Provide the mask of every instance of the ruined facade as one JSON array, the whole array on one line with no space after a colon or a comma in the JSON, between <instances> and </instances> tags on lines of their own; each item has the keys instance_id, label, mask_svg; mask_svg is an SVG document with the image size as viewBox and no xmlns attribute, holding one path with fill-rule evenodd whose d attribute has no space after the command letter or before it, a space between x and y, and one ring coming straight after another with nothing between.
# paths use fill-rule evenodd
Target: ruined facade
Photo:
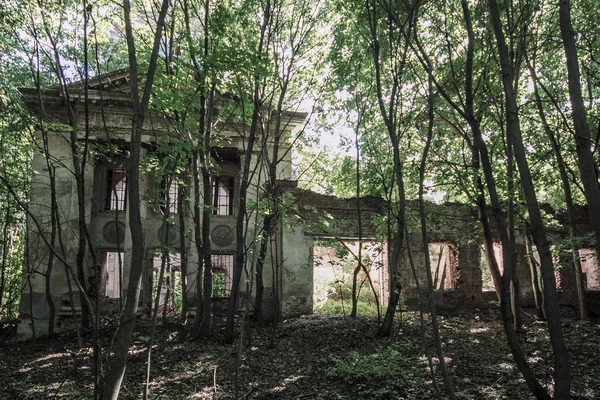
<instances>
[{"instance_id":1,"label":"ruined facade","mask_svg":"<svg viewBox=\"0 0 600 400\"><path fill-rule=\"evenodd\" d=\"M42 116L48 134L38 136L39 149L33 159L33 176L29 206L28 265L24 280L19 335L24 336L45 332L50 321L50 299L56 309L55 321L58 327L81 308L74 280L78 247L79 206L73 167L73 146L90 146L91 152L83 171L85 191L84 220L89 236L83 270L92 298L99 298L103 311L118 310L127 283L131 242L128 224L127 176L129 135L132 115L127 71L119 71L90 80L88 88L89 108L89 130L85 130L82 85L77 83L67 87L77 120L77 143L72 143L63 91L22 90L23 98L31 109ZM387 274L387 248L378 234L375 221L386 216L389 206L379 198L341 199L296 189L292 180L290 143L280 151L286 155L278 167L277 178L289 208L284 218L273 228L265 268L265 308L278 309L283 316L310 314L313 310L313 247L324 238L350 242L359 239L357 221L360 208L362 224L362 239L380 243L376 270L380 277L378 289L382 304L386 303L389 284ZM438 306L450 310L483 306L496 297L487 285L482 257L480 229L472 209L456 204L439 205L429 204L428 209L430 244L424 248L418 229L412 228L403 251L400 268L403 302L408 305L416 304L416 292L411 271L411 261L424 283L425 248L430 252ZM171 248L167 263L167 277L160 293L160 305L169 311L176 308L174 293L182 280L186 280L188 292L180 295L193 299L200 261L194 242L191 202L194 197L192 172L188 170L175 179L158 178L151 173L142 174L140 185L144 200L141 207L147 258L139 305L151 309L157 278L162 261L158 253L164 244ZM218 167L212 179L211 237L213 269L213 296L216 300L228 298L236 248L235 231L241 168L244 162L244 126L222 125L213 150ZM146 157L153 155L161 143L185 138L172 137L173 123L160 113L150 111L142 131L143 152ZM517 247L517 271L522 299L527 303L532 301L531 281L525 241L521 235ZM558 254L559 286L564 304L575 304L575 287L571 260ZM600 291L600 270L592 248L584 248L581 252L589 293ZM265 167L257 164L262 148L258 146L252 160L254 173L248 198L258 202L264 190ZM247 262L258 254L257 229L259 220L256 214L247 219ZM284 117L286 129L290 134L301 127L306 114L288 112ZM590 231L584 209L580 211L580 235ZM559 227L550 232L552 242L557 242L566 235L566 229ZM276 291L281 304L274 308L273 296ZM187 273L181 272L182 255L186 261ZM565 226L564 216L557 214L555 218ZM409 203L408 211L414 210L417 206Z\"/></svg>"},{"instance_id":2,"label":"ruined facade","mask_svg":"<svg viewBox=\"0 0 600 400\"><path fill-rule=\"evenodd\" d=\"M403 304L410 308L418 307L418 296L410 263L415 267L425 298L427 294L426 288L425 247L429 254L437 307L446 313L493 306L497 298L483 252L483 239L475 208L459 204L426 204L429 244L424 247L418 221L418 203L409 201L407 205L407 216L409 232L402 249L399 268L399 278L402 286L401 297ZM358 199L341 199L296 189L292 191L298 202L309 207L303 213L306 234L316 239L331 238L352 243L358 239L357 215L360 208L363 231L363 241L367 243L380 241L375 221L386 215L389 205L381 199L370 197ZM545 207L547 215L554 221L548 229L548 238L554 246L557 287L561 304L568 308L577 306L577 294L573 259L569 249L564 246L568 237L568 220L566 213ZM589 244L579 249L589 310L593 315L600 316L600 270L593 246ZM536 259L535 248L528 249L524 234L519 230L516 239L516 259L521 305L532 306L534 302L529 253ZM387 251L384 243L381 259L371 270L374 280L381 275L379 286L390 289L386 270L382 274L378 269L387 267ZM577 236L584 236L592 232L586 207L577 209ZM503 268L502 249L498 235L495 231L495 252L499 267ZM380 295L384 305L387 301L387 291ZM331 221L325 225L318 220Z\"/></svg>"},{"instance_id":3,"label":"ruined facade","mask_svg":"<svg viewBox=\"0 0 600 400\"><path fill-rule=\"evenodd\" d=\"M28 262L20 311L19 336L46 332L50 319L50 299L56 310L55 320L58 330L81 306L75 279L77 265L79 213L78 198L73 166L73 146L88 146L89 155L83 170L85 192L84 221L89 233L83 271L91 298L99 298L103 312L118 310L127 285L131 245L128 223L127 173L132 110L129 93L129 72L124 70L91 79L88 86L88 131L84 119L84 91L81 83L74 83L66 88L75 111L76 124L69 124L65 96L60 90L52 91L21 90L25 103L37 114L42 115L46 135L38 131L37 141L39 148L34 157L31 196L29 205ZM141 174L140 185L143 201L140 205L147 258L139 305L149 310L152 305L162 259L160 255L163 245L169 246L166 273L161 292L161 306L170 310L176 307L175 293L182 280L186 280L188 290L185 296L194 304L199 261L194 239L191 201L195 197L192 171L187 170L172 179L149 172ZM217 165L212 180L211 240L213 269L213 299L228 299L231 288L233 267L236 248L235 229L238 206L238 194L244 157L246 127L237 124L223 124L218 127L213 152ZM279 286L282 315L296 315L310 313L312 309L310 251L311 239L304 236L302 229L286 229L276 226L269 249L278 255L268 255L266 260L278 260L277 270L286 271ZM162 114L151 111L146 117L142 133L142 158L161 161L158 149L161 143L188 140L174 135L173 123ZM268 138L265 150L260 144L251 158L252 180L247 198L257 203L265 193L266 163L259 164L261 152L268 151L271 144ZM283 160L278 164L277 177L281 182L289 181L291 174L291 154L288 141L279 150ZM247 233L248 263L257 253L257 220L255 211L248 219ZM284 131L289 137L302 126L306 117L305 113L285 113L282 117ZM272 265L267 261L265 268L265 298L273 294ZM77 125L77 141L73 144L70 129ZM187 273L183 276L181 266L182 255L187 262ZM52 213L53 195L56 200L56 212ZM218 105L224 105L228 99L223 98Z\"/></svg>"}]
</instances>

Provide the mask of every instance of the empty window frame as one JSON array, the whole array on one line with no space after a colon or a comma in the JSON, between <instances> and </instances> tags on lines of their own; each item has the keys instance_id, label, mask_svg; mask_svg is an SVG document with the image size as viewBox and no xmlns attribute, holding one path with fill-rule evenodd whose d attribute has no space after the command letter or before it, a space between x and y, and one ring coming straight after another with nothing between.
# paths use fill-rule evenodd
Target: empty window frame
<instances>
[{"instance_id":1,"label":"empty window frame","mask_svg":"<svg viewBox=\"0 0 600 400\"><path fill-rule=\"evenodd\" d=\"M101 252L102 270L101 285L100 289L101 295L110 298L119 298L121 292L122 270L124 252L108 251Z\"/></svg>"},{"instance_id":2,"label":"empty window frame","mask_svg":"<svg viewBox=\"0 0 600 400\"><path fill-rule=\"evenodd\" d=\"M162 198L159 206L161 213L165 214L168 209L169 214L174 214L178 212L178 204L180 189L178 182L170 178L166 178L163 182L161 186L161 194Z\"/></svg>"},{"instance_id":3,"label":"empty window frame","mask_svg":"<svg viewBox=\"0 0 600 400\"><path fill-rule=\"evenodd\" d=\"M220 298L229 297L231 294L233 276L234 254L214 254L211 256L212 266L212 298Z\"/></svg>"},{"instance_id":4,"label":"empty window frame","mask_svg":"<svg viewBox=\"0 0 600 400\"><path fill-rule=\"evenodd\" d=\"M127 189L126 183L127 179L127 169L117 168L115 169L108 169L106 172L106 183L105 206L105 210L115 211L116 210L121 211L125 210Z\"/></svg>"},{"instance_id":5,"label":"empty window frame","mask_svg":"<svg viewBox=\"0 0 600 400\"><path fill-rule=\"evenodd\" d=\"M164 265L164 272L163 281L159 283L160 272L163 265L163 256L155 256L152 260L153 270L152 307L154 307L156 296L159 293L159 304L158 313L166 312L167 314L181 311L182 294L180 290L181 286L181 257L179 253L174 254L165 254ZM160 285L160 293L158 290L158 285Z\"/></svg>"},{"instance_id":6,"label":"empty window frame","mask_svg":"<svg viewBox=\"0 0 600 400\"><path fill-rule=\"evenodd\" d=\"M212 183L213 191L212 189L213 203L213 214L218 215L234 215L234 178L230 176L217 176L213 178Z\"/></svg>"}]
</instances>

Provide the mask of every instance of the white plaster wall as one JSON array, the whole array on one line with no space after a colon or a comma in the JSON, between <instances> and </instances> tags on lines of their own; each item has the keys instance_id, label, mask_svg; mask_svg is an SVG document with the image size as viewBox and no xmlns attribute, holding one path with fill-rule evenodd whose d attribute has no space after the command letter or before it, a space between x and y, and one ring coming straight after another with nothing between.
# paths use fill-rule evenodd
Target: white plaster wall
<instances>
[{"instance_id":1,"label":"white plaster wall","mask_svg":"<svg viewBox=\"0 0 600 400\"><path fill-rule=\"evenodd\" d=\"M285 316L290 316L306 314L311 314L313 306L313 297L312 293L313 289L313 238L305 235L301 226L294 229L284 229L283 233L282 252L284 262L283 266L282 285L282 314Z\"/></svg>"}]
</instances>

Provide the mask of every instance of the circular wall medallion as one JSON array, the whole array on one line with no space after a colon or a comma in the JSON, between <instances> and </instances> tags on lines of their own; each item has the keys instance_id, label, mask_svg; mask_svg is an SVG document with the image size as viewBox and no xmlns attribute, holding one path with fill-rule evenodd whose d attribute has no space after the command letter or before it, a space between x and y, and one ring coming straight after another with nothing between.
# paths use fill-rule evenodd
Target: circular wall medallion
<instances>
[{"instance_id":1,"label":"circular wall medallion","mask_svg":"<svg viewBox=\"0 0 600 400\"><path fill-rule=\"evenodd\" d=\"M109 243L115 244L120 243L121 245L124 241L125 233L125 226L123 222L110 221L104 225L103 230L103 236L105 240Z\"/></svg>"},{"instance_id":2,"label":"circular wall medallion","mask_svg":"<svg viewBox=\"0 0 600 400\"><path fill-rule=\"evenodd\" d=\"M234 240L234 235L232 227L225 225L219 225L212 230L211 235L212 240L216 245L221 246L226 246L231 244Z\"/></svg>"},{"instance_id":3,"label":"circular wall medallion","mask_svg":"<svg viewBox=\"0 0 600 400\"><path fill-rule=\"evenodd\" d=\"M179 240L179 230L173 225L169 224L168 226L169 228L167 232L166 245L173 245L178 244ZM157 235L160 242L164 241L165 237L165 232L167 224L163 224L158 230Z\"/></svg>"}]
</instances>

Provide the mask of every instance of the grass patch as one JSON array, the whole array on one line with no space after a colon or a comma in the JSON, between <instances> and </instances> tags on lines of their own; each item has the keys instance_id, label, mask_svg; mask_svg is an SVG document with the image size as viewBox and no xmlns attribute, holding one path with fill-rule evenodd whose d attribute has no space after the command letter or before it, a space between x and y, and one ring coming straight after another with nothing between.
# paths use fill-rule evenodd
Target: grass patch
<instances>
[{"instance_id":1,"label":"grass patch","mask_svg":"<svg viewBox=\"0 0 600 400\"><path fill-rule=\"evenodd\" d=\"M408 359L401 353L405 345L395 345L397 346L381 348L372 354L363 354L357 351L353 350L342 356L333 356L330 360L330 366L327 371L327 376L334 381L342 383L356 393L360 394L363 398L376 399L394 399L401 395L405 394L407 385L402 371L409 363Z\"/></svg>"}]
</instances>

